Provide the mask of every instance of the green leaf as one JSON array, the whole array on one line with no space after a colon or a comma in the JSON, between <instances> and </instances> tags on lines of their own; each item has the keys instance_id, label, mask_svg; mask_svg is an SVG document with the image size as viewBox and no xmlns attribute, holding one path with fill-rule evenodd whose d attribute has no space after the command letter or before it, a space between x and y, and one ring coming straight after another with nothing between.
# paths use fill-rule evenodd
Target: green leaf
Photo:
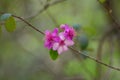
<instances>
[{"instance_id":1,"label":"green leaf","mask_svg":"<svg viewBox=\"0 0 120 80\"><path fill-rule=\"evenodd\" d=\"M58 57L58 52L51 49L49 53L50 53L50 56L52 60L56 60Z\"/></svg>"},{"instance_id":2,"label":"green leaf","mask_svg":"<svg viewBox=\"0 0 120 80\"><path fill-rule=\"evenodd\" d=\"M81 49L81 50L85 50L87 47L89 42L88 38L85 34L81 34L81 35L77 37L78 43L79 41L79 45Z\"/></svg>"},{"instance_id":3,"label":"green leaf","mask_svg":"<svg viewBox=\"0 0 120 80\"><path fill-rule=\"evenodd\" d=\"M11 17L11 14L10 13L6 13L2 15L1 14L0 21L4 21L10 18L8 17Z\"/></svg>"},{"instance_id":4,"label":"green leaf","mask_svg":"<svg viewBox=\"0 0 120 80\"><path fill-rule=\"evenodd\" d=\"M8 18L5 23L6 30L9 32L13 32L16 28L16 24L15 20L12 16Z\"/></svg>"}]
</instances>

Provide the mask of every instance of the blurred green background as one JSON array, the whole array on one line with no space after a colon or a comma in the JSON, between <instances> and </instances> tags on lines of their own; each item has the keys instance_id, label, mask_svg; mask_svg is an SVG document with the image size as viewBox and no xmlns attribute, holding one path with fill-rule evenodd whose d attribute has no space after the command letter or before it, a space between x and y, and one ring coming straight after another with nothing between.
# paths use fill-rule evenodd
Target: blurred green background
<instances>
[{"instance_id":1,"label":"blurred green background","mask_svg":"<svg viewBox=\"0 0 120 80\"><path fill-rule=\"evenodd\" d=\"M65 52L61 55L59 57L56 61L51 60L49 54L49 50L47 50L44 46L44 36L40 34L31 28L21 21L17 20L17 29L12 33L7 32L4 27L4 25L0 26L2 27L2 33L0 39L0 80L96 80L120 80L120 72L115 70L109 69L108 67L102 66L101 74L101 78L96 79L97 76L99 76L98 71L96 71L97 63L81 55L74 55L74 52L69 50L70 51ZM87 54L91 56L96 57L99 43L99 41L101 37L106 30L111 28L111 23L107 14L104 8L102 7L101 6L97 0L64 0L56 4L52 5L48 7L44 10L44 6L49 3L53 3L57 1L58 0L0 0L0 11L2 12L11 13L13 14L24 18L37 28L40 30L44 31L47 29L53 30L55 27L59 27L60 24L68 24L72 26L73 25L79 24L80 28L77 35L79 36L84 35L86 36L89 42L88 47L84 50L86 55ZM102 61L106 63L116 67L120 67L120 32L116 33L113 33L109 38L105 40L102 51ZM115 17L115 18L119 23L120 17L120 1L118 0L110 0L111 4ZM79 45L79 41L75 40L76 44L78 44L74 46L76 49L81 50ZM104 3L104 0L100 0L103 1ZM42 12L40 11L43 10Z\"/></svg>"}]
</instances>

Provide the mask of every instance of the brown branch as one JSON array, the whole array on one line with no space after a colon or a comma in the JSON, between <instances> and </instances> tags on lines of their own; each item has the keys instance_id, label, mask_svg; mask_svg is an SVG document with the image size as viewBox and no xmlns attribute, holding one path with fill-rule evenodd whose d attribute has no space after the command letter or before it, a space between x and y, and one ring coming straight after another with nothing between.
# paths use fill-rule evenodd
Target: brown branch
<instances>
[{"instance_id":1,"label":"brown branch","mask_svg":"<svg viewBox=\"0 0 120 80\"><path fill-rule=\"evenodd\" d=\"M39 10L39 11L32 15L27 17L24 17L25 20L33 18L37 16L41 13L46 10L51 6L58 4L62 2L66 1L68 0L57 0L53 2L49 2L44 5L42 9ZM0 14L4 14L6 12L0 12Z\"/></svg>"},{"instance_id":2,"label":"brown branch","mask_svg":"<svg viewBox=\"0 0 120 80\"><path fill-rule=\"evenodd\" d=\"M97 54L96 59L100 61L102 61L102 52L104 41L107 40L105 39L109 37L110 34L111 36L111 34L113 30L114 29L111 29L107 31L106 30L105 35L104 33L99 42L99 44L97 50ZM100 80L101 79L102 71L102 66L100 64L96 64L96 74L97 74L95 78L95 80Z\"/></svg>"},{"instance_id":3,"label":"brown branch","mask_svg":"<svg viewBox=\"0 0 120 80\"><path fill-rule=\"evenodd\" d=\"M120 68L117 68L104 63L90 56L83 53L82 52L72 48L73 47L70 47L68 48L74 51L78 54L80 54L98 63L107 67L115 70L120 71ZM15 15L11 15L14 17L18 19L19 19L25 23L30 27L36 31L43 35L45 35L44 32L43 32L35 27L31 24L22 18Z\"/></svg>"},{"instance_id":4,"label":"brown branch","mask_svg":"<svg viewBox=\"0 0 120 80\"><path fill-rule=\"evenodd\" d=\"M71 47L68 48L74 51L78 54L81 54L86 57L98 63L110 68L115 70L120 71L120 68L117 68L106 64L94 58L83 53L77 50L76 50ZM45 35L44 32L43 32L40 30L39 30L31 24L22 18L14 15L12 16L21 20L27 24L29 26L35 30L43 35Z\"/></svg>"},{"instance_id":5,"label":"brown branch","mask_svg":"<svg viewBox=\"0 0 120 80\"><path fill-rule=\"evenodd\" d=\"M46 3L42 9L41 9L35 14L25 18L23 19L29 19L33 18L37 16L41 13L47 9L51 6L56 5L54 4L58 4L64 1L67 1L65 0L56 0L56 1L49 3L51 2Z\"/></svg>"},{"instance_id":6,"label":"brown branch","mask_svg":"<svg viewBox=\"0 0 120 80\"><path fill-rule=\"evenodd\" d=\"M111 68L110 68L118 71L120 71L120 68L118 68L108 65L94 58L89 56L88 55L84 54L79 51L76 50L72 48L69 48L75 51L75 52L77 52L78 54L82 54L84 56L88 57L89 59L94 60L95 62L99 63L107 67ZM20 19L21 21L25 22L29 26L38 32L44 35L44 33L32 25L24 19L20 17L14 15L12 15L13 17ZM52 4L46 4L42 10L41 9L39 13L43 12L45 10L48 8L48 6L56 4L56 3L63 1L63 0L60 0L53 3ZM116 21L111 15L109 12L110 15L112 20L118 25L118 23ZM34 16L28 18L31 18L34 17ZM4 12L1 12L1 13L4 13ZM65 1L65 0L64 0ZM36 16L36 15L35 16Z\"/></svg>"},{"instance_id":7,"label":"brown branch","mask_svg":"<svg viewBox=\"0 0 120 80\"><path fill-rule=\"evenodd\" d=\"M96 59L102 61L102 54L103 46L105 39L106 38L102 38L100 41L98 46ZM102 68L103 67L99 64L96 64L96 74L97 74L95 78L95 80L101 80Z\"/></svg>"},{"instance_id":8,"label":"brown branch","mask_svg":"<svg viewBox=\"0 0 120 80\"><path fill-rule=\"evenodd\" d=\"M120 68L117 68L104 63L90 56L85 54L80 51L74 49L70 47L68 48L74 50L77 54L81 54L86 57L98 63L110 68L115 70L120 71Z\"/></svg>"},{"instance_id":9,"label":"brown branch","mask_svg":"<svg viewBox=\"0 0 120 80\"><path fill-rule=\"evenodd\" d=\"M102 37L98 47L97 54L97 59L101 61L102 61L102 47L104 43L102 42L104 42L106 37L109 37L107 36L109 35L113 32L112 31L116 30L120 30L120 26L116 19L115 18L112 13L112 9L110 5L110 0L107 0L103 3L100 2L100 0L97 0L100 5L104 8L109 17L113 24L114 22L115 26L115 28L113 25L110 31L105 33L107 34L109 34L105 36L103 34L103 37ZM101 80L102 72L102 66L98 64L97 65L96 69L97 75L95 79L96 80Z\"/></svg>"},{"instance_id":10,"label":"brown branch","mask_svg":"<svg viewBox=\"0 0 120 80\"><path fill-rule=\"evenodd\" d=\"M120 25L112 14L111 10L112 11L112 9L110 9L108 5L105 5L98 0L97 0L101 6L105 9L108 15L112 22L114 22L116 24L115 28L118 29L120 29Z\"/></svg>"},{"instance_id":11,"label":"brown branch","mask_svg":"<svg viewBox=\"0 0 120 80\"><path fill-rule=\"evenodd\" d=\"M41 31L28 22L24 19L20 17L13 15L12 16L19 19L25 23L30 27L37 31L38 32L44 35L44 32Z\"/></svg>"},{"instance_id":12,"label":"brown branch","mask_svg":"<svg viewBox=\"0 0 120 80\"><path fill-rule=\"evenodd\" d=\"M113 58L114 48L115 46L114 47L114 42L113 38L114 39L112 34L109 38L108 44L109 42L109 49L110 47L109 51L110 49L109 56L110 56L109 61L109 65L112 66L113 64ZM111 73L111 70L107 69L107 70L102 78L103 79L111 80L110 79L110 77L109 77Z\"/></svg>"}]
</instances>

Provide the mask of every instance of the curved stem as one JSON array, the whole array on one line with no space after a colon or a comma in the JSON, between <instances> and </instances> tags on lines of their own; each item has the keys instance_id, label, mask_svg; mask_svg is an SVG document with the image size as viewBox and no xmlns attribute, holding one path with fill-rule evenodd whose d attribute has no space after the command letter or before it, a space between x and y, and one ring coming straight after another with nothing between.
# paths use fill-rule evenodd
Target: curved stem
<instances>
[{"instance_id":1,"label":"curved stem","mask_svg":"<svg viewBox=\"0 0 120 80\"><path fill-rule=\"evenodd\" d=\"M98 0L97 0L100 5L105 9L108 15L112 22L114 22L116 24L115 28L120 30L120 25L112 14L111 10L112 12L112 9L108 8L110 7L106 5L106 6Z\"/></svg>"},{"instance_id":2,"label":"curved stem","mask_svg":"<svg viewBox=\"0 0 120 80\"><path fill-rule=\"evenodd\" d=\"M29 19L33 18L37 16L44 11L49 8L49 7L62 2L67 1L65 0L57 0L51 3L50 2L45 4L42 9L41 9L36 13L32 15L25 18L25 19Z\"/></svg>"},{"instance_id":3,"label":"curved stem","mask_svg":"<svg viewBox=\"0 0 120 80\"><path fill-rule=\"evenodd\" d=\"M108 38L110 36L113 30L114 29L111 29L107 31L106 30L105 35L104 33L99 42L99 44L97 50L97 54L96 59L100 61L102 61L102 52L104 43L107 37ZM95 78L95 80L101 80L102 72L102 66L100 64L96 64L96 74L97 74Z\"/></svg>"},{"instance_id":4,"label":"curved stem","mask_svg":"<svg viewBox=\"0 0 120 80\"><path fill-rule=\"evenodd\" d=\"M38 32L44 35L44 32L41 31L28 22L22 18L14 15L12 15L12 16L21 20L27 24L29 26Z\"/></svg>"},{"instance_id":5,"label":"curved stem","mask_svg":"<svg viewBox=\"0 0 120 80\"><path fill-rule=\"evenodd\" d=\"M74 51L78 54L80 54L98 63L107 67L115 70L120 71L120 68L117 68L104 63L90 56L83 53L82 52L72 48L73 47L70 47L68 48ZM31 24L22 18L15 15L11 15L14 17L18 19L19 19L25 23L30 27L38 32L43 35L45 35L44 32L43 32L35 27Z\"/></svg>"}]
</instances>

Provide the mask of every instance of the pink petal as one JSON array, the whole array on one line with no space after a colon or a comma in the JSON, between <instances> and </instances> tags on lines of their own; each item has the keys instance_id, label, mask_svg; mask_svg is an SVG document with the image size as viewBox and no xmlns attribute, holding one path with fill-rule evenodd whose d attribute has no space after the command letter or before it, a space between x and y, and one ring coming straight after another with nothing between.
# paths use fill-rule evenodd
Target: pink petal
<instances>
[{"instance_id":1,"label":"pink petal","mask_svg":"<svg viewBox=\"0 0 120 80\"><path fill-rule=\"evenodd\" d=\"M58 49L58 54L61 54L63 51L63 47L61 45Z\"/></svg>"},{"instance_id":2,"label":"pink petal","mask_svg":"<svg viewBox=\"0 0 120 80\"><path fill-rule=\"evenodd\" d=\"M57 36L58 34L58 28L55 28L52 33L52 36Z\"/></svg>"},{"instance_id":3,"label":"pink petal","mask_svg":"<svg viewBox=\"0 0 120 80\"><path fill-rule=\"evenodd\" d=\"M53 33L58 33L58 28L55 28L53 31Z\"/></svg>"},{"instance_id":4,"label":"pink petal","mask_svg":"<svg viewBox=\"0 0 120 80\"><path fill-rule=\"evenodd\" d=\"M67 46L64 45L63 48L64 51L67 51L68 50Z\"/></svg>"},{"instance_id":5,"label":"pink petal","mask_svg":"<svg viewBox=\"0 0 120 80\"><path fill-rule=\"evenodd\" d=\"M44 46L49 49L53 48L52 47L52 43L47 41L45 41Z\"/></svg>"},{"instance_id":6,"label":"pink petal","mask_svg":"<svg viewBox=\"0 0 120 80\"><path fill-rule=\"evenodd\" d=\"M59 36L61 40L64 40L65 39L64 34L62 31L60 34L59 32Z\"/></svg>"},{"instance_id":7,"label":"pink petal","mask_svg":"<svg viewBox=\"0 0 120 80\"><path fill-rule=\"evenodd\" d=\"M66 24L62 24L61 23L60 28L64 30L70 26Z\"/></svg>"},{"instance_id":8,"label":"pink petal","mask_svg":"<svg viewBox=\"0 0 120 80\"><path fill-rule=\"evenodd\" d=\"M47 35L51 33L49 30L46 30L45 33Z\"/></svg>"},{"instance_id":9,"label":"pink petal","mask_svg":"<svg viewBox=\"0 0 120 80\"><path fill-rule=\"evenodd\" d=\"M61 24L60 27L61 29L65 29L65 24Z\"/></svg>"},{"instance_id":10,"label":"pink petal","mask_svg":"<svg viewBox=\"0 0 120 80\"><path fill-rule=\"evenodd\" d=\"M71 46L75 43L71 40L65 40L65 45L70 46Z\"/></svg>"},{"instance_id":11,"label":"pink petal","mask_svg":"<svg viewBox=\"0 0 120 80\"><path fill-rule=\"evenodd\" d=\"M53 48L53 50L57 50L59 46L59 43L54 43Z\"/></svg>"},{"instance_id":12,"label":"pink petal","mask_svg":"<svg viewBox=\"0 0 120 80\"><path fill-rule=\"evenodd\" d=\"M51 36L51 32L48 30L46 30L45 33L45 39L47 39Z\"/></svg>"}]
</instances>

